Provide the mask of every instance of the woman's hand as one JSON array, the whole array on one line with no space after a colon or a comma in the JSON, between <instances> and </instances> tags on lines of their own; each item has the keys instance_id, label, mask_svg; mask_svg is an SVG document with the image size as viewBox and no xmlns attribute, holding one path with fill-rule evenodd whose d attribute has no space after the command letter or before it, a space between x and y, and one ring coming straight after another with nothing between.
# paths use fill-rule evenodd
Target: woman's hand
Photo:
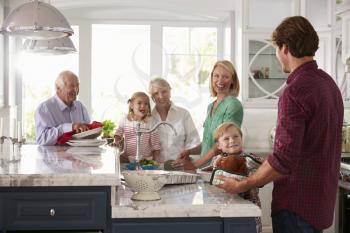
<instances>
[{"instance_id":1,"label":"woman's hand","mask_svg":"<svg viewBox=\"0 0 350 233\"><path fill-rule=\"evenodd\" d=\"M189 158L186 158L182 159L178 159L176 160L172 163L172 167L177 170L195 170L196 168L192 162Z\"/></svg>"},{"instance_id":2,"label":"woman's hand","mask_svg":"<svg viewBox=\"0 0 350 233\"><path fill-rule=\"evenodd\" d=\"M178 155L177 160L182 159L188 159L190 155L190 154L189 150L185 150L183 151Z\"/></svg>"}]
</instances>

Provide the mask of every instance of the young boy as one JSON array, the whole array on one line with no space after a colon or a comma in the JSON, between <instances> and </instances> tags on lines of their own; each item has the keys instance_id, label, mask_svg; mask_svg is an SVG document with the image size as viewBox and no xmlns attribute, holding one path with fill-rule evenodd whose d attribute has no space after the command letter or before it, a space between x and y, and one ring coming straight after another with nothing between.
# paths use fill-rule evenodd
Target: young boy
<instances>
[{"instance_id":1,"label":"young boy","mask_svg":"<svg viewBox=\"0 0 350 233\"><path fill-rule=\"evenodd\" d=\"M215 130L214 134L214 138L216 142L218 147L222 152L220 155L216 156L213 160L213 168L221 168L234 173L239 173L248 176L257 169L263 160L261 157L251 154L244 153L242 147L242 133L239 127L233 123L227 122L222 124ZM242 194L244 198L248 199L260 207L261 207L260 200L258 194L258 189L256 188ZM256 220L256 224L257 232L260 233L262 232L261 218L257 216ZM225 185L225 183L217 186L220 188L220 186Z\"/></svg>"}]
</instances>

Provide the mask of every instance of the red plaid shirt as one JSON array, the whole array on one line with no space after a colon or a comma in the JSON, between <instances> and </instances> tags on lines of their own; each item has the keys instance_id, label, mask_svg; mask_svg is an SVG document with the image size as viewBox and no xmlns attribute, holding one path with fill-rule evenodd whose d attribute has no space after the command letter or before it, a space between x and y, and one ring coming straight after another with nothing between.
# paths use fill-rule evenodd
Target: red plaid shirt
<instances>
[{"instance_id":1,"label":"red plaid shirt","mask_svg":"<svg viewBox=\"0 0 350 233\"><path fill-rule=\"evenodd\" d=\"M336 84L328 74L319 69L315 61L311 61L300 66L289 75L286 86L279 99L277 126L273 153L268 158L269 164L283 176L274 182L272 206L272 215L283 209L296 213L305 219L309 224L318 229L325 229L332 224L339 174L341 150L341 135L344 109L341 94Z\"/></svg>"}]
</instances>

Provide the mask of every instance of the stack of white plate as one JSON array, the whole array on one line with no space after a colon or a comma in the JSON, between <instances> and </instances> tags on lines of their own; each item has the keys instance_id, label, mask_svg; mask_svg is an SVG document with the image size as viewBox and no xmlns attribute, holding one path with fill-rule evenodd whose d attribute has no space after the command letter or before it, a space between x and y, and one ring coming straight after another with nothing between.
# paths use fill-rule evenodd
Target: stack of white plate
<instances>
[{"instance_id":1,"label":"stack of white plate","mask_svg":"<svg viewBox=\"0 0 350 233\"><path fill-rule=\"evenodd\" d=\"M99 137L102 131L102 127L98 127L100 128L97 128L89 130L79 133L73 135L72 138L75 139L94 139L98 137L98 135Z\"/></svg>"},{"instance_id":2,"label":"stack of white plate","mask_svg":"<svg viewBox=\"0 0 350 233\"><path fill-rule=\"evenodd\" d=\"M72 139L68 141L67 144L71 146L82 147L94 147L103 145L107 143L107 141L106 140L96 139Z\"/></svg>"},{"instance_id":3,"label":"stack of white plate","mask_svg":"<svg viewBox=\"0 0 350 233\"><path fill-rule=\"evenodd\" d=\"M97 147L71 147L67 149L66 152L71 154L72 155L100 155L106 151L106 149L105 148Z\"/></svg>"}]
</instances>

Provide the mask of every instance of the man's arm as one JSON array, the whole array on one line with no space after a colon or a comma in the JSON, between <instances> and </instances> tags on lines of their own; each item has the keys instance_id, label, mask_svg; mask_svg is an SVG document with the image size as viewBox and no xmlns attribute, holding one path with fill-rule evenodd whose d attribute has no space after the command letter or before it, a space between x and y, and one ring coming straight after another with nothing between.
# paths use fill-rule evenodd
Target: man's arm
<instances>
[{"instance_id":1,"label":"man's arm","mask_svg":"<svg viewBox=\"0 0 350 233\"><path fill-rule=\"evenodd\" d=\"M237 181L236 179L228 177L223 176L219 176L218 179L222 180L224 183L217 186L218 187L223 189L227 192L232 193L241 193L257 187L261 187L270 182L280 178L282 175L275 170L269 163L267 159L259 168L256 172L247 178L241 181Z\"/></svg>"},{"instance_id":2,"label":"man's arm","mask_svg":"<svg viewBox=\"0 0 350 233\"><path fill-rule=\"evenodd\" d=\"M42 106L38 106L40 107L36 110L34 118L35 118L36 134L36 140L37 144L42 145L55 145L57 142L58 137L62 135L67 129L72 128L72 123L67 123L59 125L55 127L51 127L50 125L53 125L53 121L46 108Z\"/></svg>"}]
</instances>

